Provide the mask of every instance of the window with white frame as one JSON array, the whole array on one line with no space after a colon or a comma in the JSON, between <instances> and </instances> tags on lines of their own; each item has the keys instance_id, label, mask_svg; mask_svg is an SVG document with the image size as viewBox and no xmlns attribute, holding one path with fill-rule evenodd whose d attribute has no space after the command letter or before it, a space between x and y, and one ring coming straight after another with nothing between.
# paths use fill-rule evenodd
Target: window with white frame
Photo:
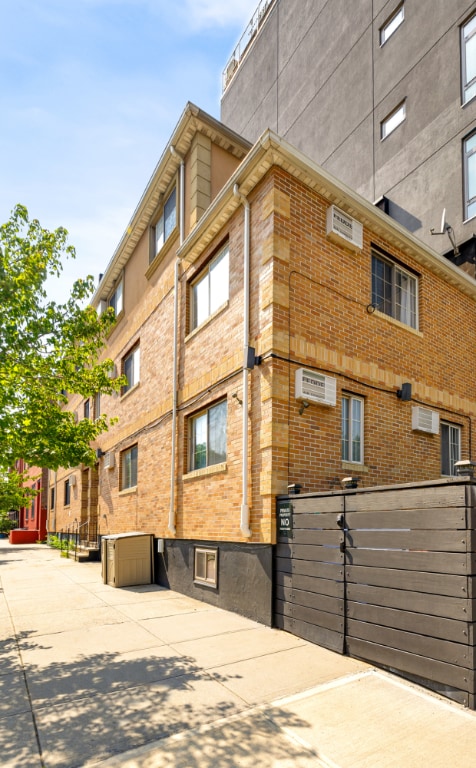
<instances>
[{"instance_id":1,"label":"window with white frame","mask_svg":"<svg viewBox=\"0 0 476 768\"><path fill-rule=\"evenodd\" d=\"M176 188L174 188L167 198L163 206L160 216L153 229L154 233L154 245L150 257L151 262L162 248L176 227Z\"/></svg>"},{"instance_id":2,"label":"window with white frame","mask_svg":"<svg viewBox=\"0 0 476 768\"><path fill-rule=\"evenodd\" d=\"M190 471L200 469L226 461L227 421L227 402L224 400L190 418L189 427L190 450L189 463Z\"/></svg>"},{"instance_id":3,"label":"window with white frame","mask_svg":"<svg viewBox=\"0 0 476 768\"><path fill-rule=\"evenodd\" d=\"M138 470L138 446L135 445L121 452L120 477L120 490L126 490L137 486Z\"/></svg>"},{"instance_id":4,"label":"window with white frame","mask_svg":"<svg viewBox=\"0 0 476 768\"><path fill-rule=\"evenodd\" d=\"M461 27L461 56L462 78L462 99L464 105L476 96L476 13Z\"/></svg>"},{"instance_id":5,"label":"window with white frame","mask_svg":"<svg viewBox=\"0 0 476 768\"><path fill-rule=\"evenodd\" d=\"M195 547L194 554L194 581L205 584L209 586L216 587L217 585L217 576L218 570L217 566L218 560L218 553L217 549L213 549L200 547Z\"/></svg>"},{"instance_id":6,"label":"window with white frame","mask_svg":"<svg viewBox=\"0 0 476 768\"><path fill-rule=\"evenodd\" d=\"M469 219L476 216L476 131L464 140L464 189L465 205L464 218Z\"/></svg>"},{"instance_id":7,"label":"window with white frame","mask_svg":"<svg viewBox=\"0 0 476 768\"><path fill-rule=\"evenodd\" d=\"M211 315L227 302L229 297L229 249L227 245L207 266L201 273L199 277L192 285L191 289L192 319L192 330L199 326Z\"/></svg>"},{"instance_id":8,"label":"window with white frame","mask_svg":"<svg viewBox=\"0 0 476 768\"><path fill-rule=\"evenodd\" d=\"M402 3L392 14L382 26L380 29L380 45L382 46L393 34L402 23L404 20L404 4Z\"/></svg>"},{"instance_id":9,"label":"window with white frame","mask_svg":"<svg viewBox=\"0 0 476 768\"><path fill-rule=\"evenodd\" d=\"M91 400L87 399L84 401L83 408L83 416L86 420L90 418L90 401Z\"/></svg>"},{"instance_id":10,"label":"window with white frame","mask_svg":"<svg viewBox=\"0 0 476 768\"><path fill-rule=\"evenodd\" d=\"M122 312L123 308L123 279L121 278L115 287L113 291L108 300L108 306L113 307L116 317Z\"/></svg>"},{"instance_id":11,"label":"window with white frame","mask_svg":"<svg viewBox=\"0 0 476 768\"><path fill-rule=\"evenodd\" d=\"M122 394L126 393L139 383L140 379L140 346L137 344L133 349L126 354L122 361L122 372L125 376L127 380L127 384L122 387Z\"/></svg>"},{"instance_id":12,"label":"window with white frame","mask_svg":"<svg viewBox=\"0 0 476 768\"><path fill-rule=\"evenodd\" d=\"M382 140L388 137L406 118L406 105L403 101L399 106L388 115L381 123L381 138Z\"/></svg>"},{"instance_id":13,"label":"window with white frame","mask_svg":"<svg viewBox=\"0 0 476 768\"><path fill-rule=\"evenodd\" d=\"M418 278L391 260L374 251L372 251L372 275L371 302L374 308L391 317L411 327L416 329L418 325Z\"/></svg>"},{"instance_id":14,"label":"window with white frame","mask_svg":"<svg viewBox=\"0 0 476 768\"><path fill-rule=\"evenodd\" d=\"M450 423L441 422L440 427L441 453L441 474L447 476L452 476L456 474L455 465L461 458L461 427Z\"/></svg>"},{"instance_id":15,"label":"window with white frame","mask_svg":"<svg viewBox=\"0 0 476 768\"><path fill-rule=\"evenodd\" d=\"M363 435L364 413L364 402L362 398L350 395L344 395L342 399L341 440L341 456L343 461L358 463L363 463Z\"/></svg>"}]
</instances>

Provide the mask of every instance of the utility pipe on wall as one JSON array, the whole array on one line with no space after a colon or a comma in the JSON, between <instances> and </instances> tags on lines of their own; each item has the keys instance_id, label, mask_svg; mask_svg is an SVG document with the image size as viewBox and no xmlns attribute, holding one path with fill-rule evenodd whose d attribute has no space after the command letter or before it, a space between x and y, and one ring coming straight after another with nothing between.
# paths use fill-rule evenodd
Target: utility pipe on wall
<instances>
[{"instance_id":1,"label":"utility pipe on wall","mask_svg":"<svg viewBox=\"0 0 476 768\"><path fill-rule=\"evenodd\" d=\"M241 521L240 528L245 537L251 537L249 522L250 513L248 502L248 448L249 444L248 423L248 381L247 354L249 342L250 285L250 206L248 200L240 193L238 184L235 184L233 191L244 207L244 241L243 264L244 296L243 347L243 376L242 437L243 448L242 471L242 490Z\"/></svg>"},{"instance_id":2,"label":"utility pipe on wall","mask_svg":"<svg viewBox=\"0 0 476 768\"><path fill-rule=\"evenodd\" d=\"M171 460L170 503L168 529L174 536L176 532L175 517L175 465L176 445L177 423L177 402L178 380L178 302L179 272L180 260L178 257L175 262L174 277L174 309L173 332L173 396L172 419ZM182 245L184 238L184 230L185 214L184 207L185 199L184 178L185 172L184 159L176 150L174 146L170 146L170 151L172 155L180 160L179 191L179 225L180 245Z\"/></svg>"}]
</instances>

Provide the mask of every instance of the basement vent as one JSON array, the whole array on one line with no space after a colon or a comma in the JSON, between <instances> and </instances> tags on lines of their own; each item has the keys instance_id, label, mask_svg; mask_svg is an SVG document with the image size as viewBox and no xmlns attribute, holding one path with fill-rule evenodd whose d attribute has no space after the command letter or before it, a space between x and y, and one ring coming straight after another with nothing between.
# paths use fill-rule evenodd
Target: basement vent
<instances>
[{"instance_id":1,"label":"basement vent","mask_svg":"<svg viewBox=\"0 0 476 768\"><path fill-rule=\"evenodd\" d=\"M439 413L423 407L415 406L412 409L412 429L432 434L439 434Z\"/></svg>"},{"instance_id":2,"label":"basement vent","mask_svg":"<svg viewBox=\"0 0 476 768\"><path fill-rule=\"evenodd\" d=\"M296 399L333 406L336 406L336 379L332 377L301 368L296 371L295 378L295 395Z\"/></svg>"},{"instance_id":3,"label":"basement vent","mask_svg":"<svg viewBox=\"0 0 476 768\"><path fill-rule=\"evenodd\" d=\"M104 455L104 469L108 469L110 470L114 468L115 464L115 456L114 452L106 452Z\"/></svg>"},{"instance_id":4,"label":"basement vent","mask_svg":"<svg viewBox=\"0 0 476 768\"><path fill-rule=\"evenodd\" d=\"M332 204L327 210L327 224L326 233L329 239L341 245L343 245L355 251L360 251L363 246L363 229L362 224Z\"/></svg>"}]
</instances>

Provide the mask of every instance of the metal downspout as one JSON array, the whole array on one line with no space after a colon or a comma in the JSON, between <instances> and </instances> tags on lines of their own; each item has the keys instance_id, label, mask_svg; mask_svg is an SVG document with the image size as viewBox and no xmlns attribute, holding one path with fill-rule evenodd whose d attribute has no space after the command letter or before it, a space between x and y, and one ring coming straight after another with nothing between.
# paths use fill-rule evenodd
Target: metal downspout
<instances>
[{"instance_id":1,"label":"metal downspout","mask_svg":"<svg viewBox=\"0 0 476 768\"><path fill-rule=\"evenodd\" d=\"M170 503L168 529L172 535L176 535L175 514L175 469L176 447L177 425L177 402L178 380L178 302L179 272L180 260L178 257L175 262L174 277L174 309L173 332L173 395L172 418L171 461L170 496ZM182 245L184 238L184 205L185 201L184 178L184 158L174 149L176 148L170 145L170 150L172 155L180 160L179 194L180 198L179 204L180 208L179 230L180 236L180 245Z\"/></svg>"},{"instance_id":2,"label":"metal downspout","mask_svg":"<svg viewBox=\"0 0 476 768\"><path fill-rule=\"evenodd\" d=\"M248 420L248 371L246 364L249 341L250 277L250 206L248 201L239 191L238 184L235 184L233 191L244 207L244 241L243 264L244 296L243 346L243 367L242 380L243 391L242 398L243 402L242 411L242 439L243 447L242 470L242 490L241 521L240 526L242 534L246 537L252 536L249 524L250 512L248 502L248 451L249 443Z\"/></svg>"}]
</instances>

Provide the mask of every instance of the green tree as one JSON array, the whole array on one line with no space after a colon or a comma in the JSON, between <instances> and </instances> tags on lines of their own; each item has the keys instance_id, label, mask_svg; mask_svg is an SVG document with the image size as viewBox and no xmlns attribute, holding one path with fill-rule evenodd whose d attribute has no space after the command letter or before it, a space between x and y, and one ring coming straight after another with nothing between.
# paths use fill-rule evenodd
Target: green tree
<instances>
[{"instance_id":1,"label":"green tree","mask_svg":"<svg viewBox=\"0 0 476 768\"><path fill-rule=\"evenodd\" d=\"M84 419L76 422L73 412L67 411L68 393L88 398L100 393L112 393L120 387L123 378L111 379L112 360L97 362L108 332L115 320L112 308L100 316L91 306L84 306L94 290L93 277L75 281L68 300L63 304L48 300L45 285L47 277L61 274L63 258L75 256L74 248L67 244L67 232L63 227L49 232L35 219L30 220L27 209L19 204L12 212L10 219L0 227L0 467L12 467L16 459L22 458L32 466L54 469L84 464L93 465L96 456L89 443L108 428L109 420L105 414L96 420Z\"/></svg>"},{"instance_id":2,"label":"green tree","mask_svg":"<svg viewBox=\"0 0 476 768\"><path fill-rule=\"evenodd\" d=\"M27 477L25 473L19 473L13 469L11 470L0 470L0 533L6 533L14 524L8 526L7 520L9 521L8 513L13 510L17 511L22 507L28 507L39 491L32 489L30 485L25 485L25 481L33 479ZM3 531L1 522L3 519Z\"/></svg>"}]
</instances>

